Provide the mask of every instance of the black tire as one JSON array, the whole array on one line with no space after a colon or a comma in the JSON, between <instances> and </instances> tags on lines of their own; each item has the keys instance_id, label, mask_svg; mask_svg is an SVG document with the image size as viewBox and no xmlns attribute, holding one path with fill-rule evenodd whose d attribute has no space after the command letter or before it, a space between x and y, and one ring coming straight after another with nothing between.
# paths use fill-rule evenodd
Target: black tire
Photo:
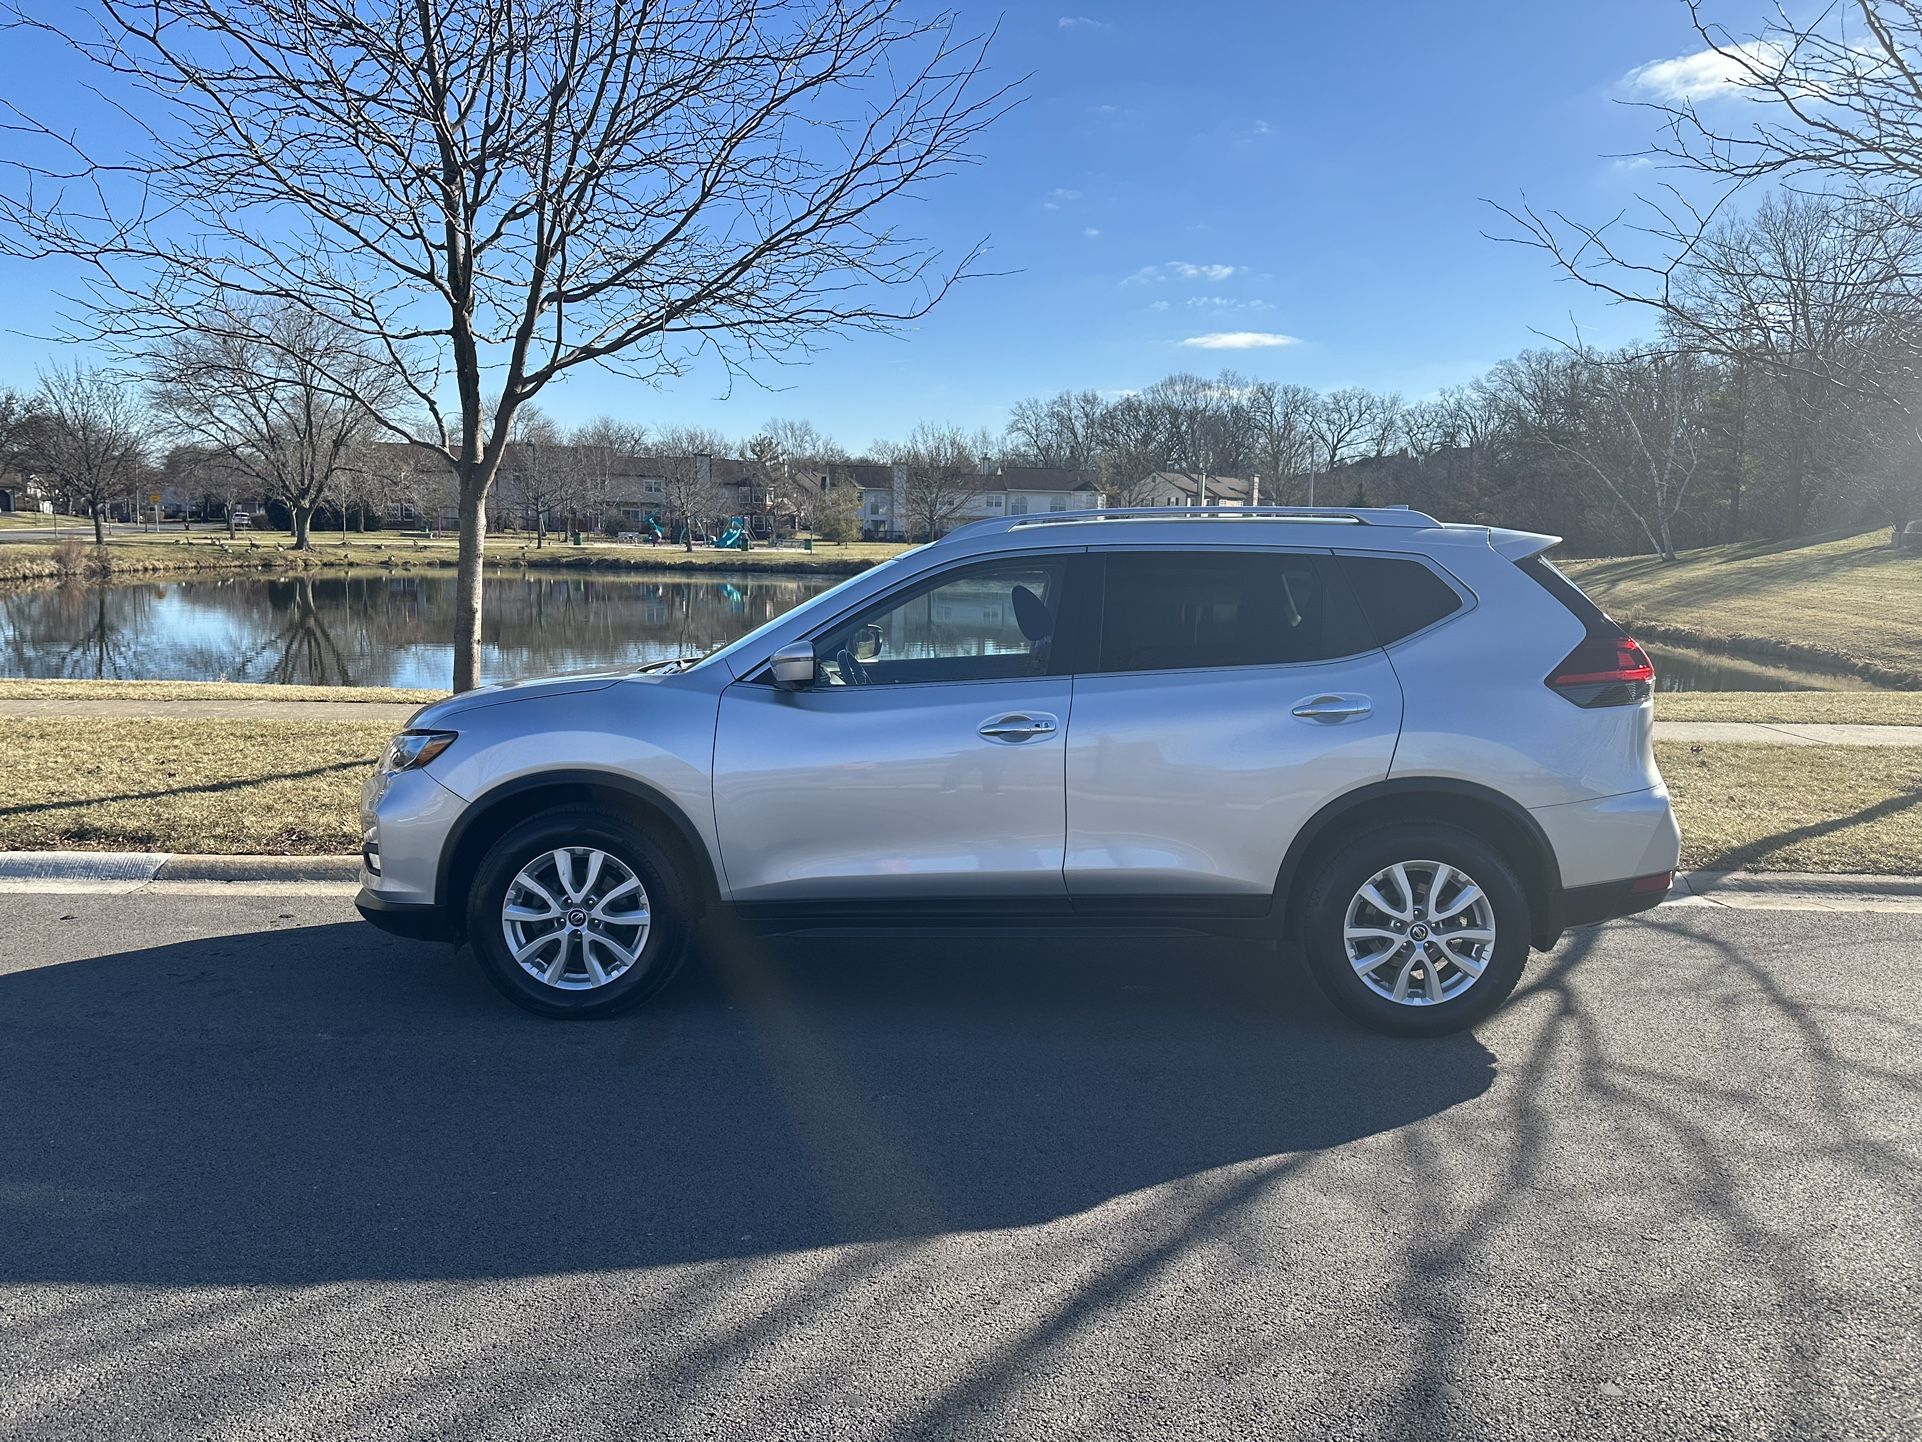
<instances>
[{"instance_id":1,"label":"black tire","mask_svg":"<svg viewBox=\"0 0 1922 1442\"><path fill-rule=\"evenodd\" d=\"M467 935L485 976L507 998L530 1012L553 1018L584 1019L609 1017L639 1004L665 987L684 963L693 918L688 884L672 857L629 819L595 807L571 807L541 814L513 827L489 848L476 871L467 902ZM522 869L544 853L571 847L592 847L615 859L637 878L646 892L650 920L638 958L614 979L590 989L568 990L536 978L515 961L503 930L502 911L511 884Z\"/></svg>"},{"instance_id":2,"label":"black tire","mask_svg":"<svg viewBox=\"0 0 1922 1442\"><path fill-rule=\"evenodd\" d=\"M1316 865L1306 884L1295 936L1319 988L1335 1006L1364 1027L1395 1036L1437 1036L1461 1031L1483 1021L1509 997L1519 980L1530 949L1531 922L1528 895L1512 864L1496 849L1469 832L1443 824L1422 822L1382 827L1339 845ZM1394 864L1430 860L1458 869L1473 879L1492 907L1495 937L1480 974L1447 1000L1412 1006L1379 994L1358 973L1343 944L1348 908L1366 882ZM1458 976L1444 964L1441 974Z\"/></svg>"}]
</instances>

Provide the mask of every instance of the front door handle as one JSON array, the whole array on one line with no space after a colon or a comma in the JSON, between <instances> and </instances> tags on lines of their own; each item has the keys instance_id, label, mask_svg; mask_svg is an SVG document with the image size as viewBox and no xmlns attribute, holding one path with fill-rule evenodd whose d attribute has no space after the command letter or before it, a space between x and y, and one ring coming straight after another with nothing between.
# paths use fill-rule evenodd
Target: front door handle
<instances>
[{"instance_id":1,"label":"front door handle","mask_svg":"<svg viewBox=\"0 0 1922 1442\"><path fill-rule=\"evenodd\" d=\"M1331 723L1366 716L1372 713L1373 705L1369 697L1357 695L1324 694L1305 699L1292 707L1292 714L1298 718Z\"/></svg>"},{"instance_id":2,"label":"front door handle","mask_svg":"<svg viewBox=\"0 0 1922 1442\"><path fill-rule=\"evenodd\" d=\"M1052 735L1058 727L1055 716L1043 713L1011 713L987 720L978 729L979 735L991 740L1008 743L1015 743Z\"/></svg>"}]
</instances>

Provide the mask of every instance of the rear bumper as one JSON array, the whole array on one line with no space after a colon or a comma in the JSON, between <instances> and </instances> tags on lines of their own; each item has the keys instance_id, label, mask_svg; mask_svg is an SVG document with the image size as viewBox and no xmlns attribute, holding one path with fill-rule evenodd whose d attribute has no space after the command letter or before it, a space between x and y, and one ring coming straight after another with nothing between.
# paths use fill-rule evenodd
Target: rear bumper
<instances>
[{"instance_id":1,"label":"rear bumper","mask_svg":"<svg viewBox=\"0 0 1922 1442\"><path fill-rule=\"evenodd\" d=\"M389 899L363 886L356 895L355 906L363 918L382 930L398 936L418 940L451 941L456 938L440 907L432 904L400 902Z\"/></svg>"},{"instance_id":2,"label":"rear bumper","mask_svg":"<svg viewBox=\"0 0 1922 1442\"><path fill-rule=\"evenodd\" d=\"M1648 790L1536 809L1531 812L1553 850L1561 887L1553 894L1552 915L1538 917L1534 944L1544 950L1554 944L1564 930L1646 910L1660 903L1670 888L1680 852L1680 837L1665 785Z\"/></svg>"},{"instance_id":3,"label":"rear bumper","mask_svg":"<svg viewBox=\"0 0 1922 1442\"><path fill-rule=\"evenodd\" d=\"M1633 914L1655 907L1666 897L1672 887L1673 871L1567 890L1562 893L1560 922L1564 928L1588 925Z\"/></svg>"},{"instance_id":4,"label":"rear bumper","mask_svg":"<svg viewBox=\"0 0 1922 1442\"><path fill-rule=\"evenodd\" d=\"M1532 809L1531 813L1552 848L1561 887L1570 892L1674 870L1679 862L1680 836L1665 785L1646 790Z\"/></svg>"}]
</instances>

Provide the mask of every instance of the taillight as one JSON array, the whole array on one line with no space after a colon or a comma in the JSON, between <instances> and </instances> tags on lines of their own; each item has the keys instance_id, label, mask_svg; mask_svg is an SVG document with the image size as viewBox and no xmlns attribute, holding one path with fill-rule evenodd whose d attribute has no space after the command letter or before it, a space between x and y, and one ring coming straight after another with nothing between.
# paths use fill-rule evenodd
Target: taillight
<instances>
[{"instance_id":1,"label":"taillight","mask_svg":"<svg viewBox=\"0 0 1922 1442\"><path fill-rule=\"evenodd\" d=\"M1633 639L1620 635L1591 635L1573 650L1546 680L1546 685L1577 705L1585 708L1637 704L1652 694L1654 670L1646 654Z\"/></svg>"}]
</instances>

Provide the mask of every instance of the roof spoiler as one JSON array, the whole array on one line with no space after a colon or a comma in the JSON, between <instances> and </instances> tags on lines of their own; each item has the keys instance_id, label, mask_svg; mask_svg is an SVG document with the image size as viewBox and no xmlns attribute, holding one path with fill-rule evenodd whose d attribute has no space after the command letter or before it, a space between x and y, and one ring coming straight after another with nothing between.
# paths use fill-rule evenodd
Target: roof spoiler
<instances>
[{"instance_id":1,"label":"roof spoiler","mask_svg":"<svg viewBox=\"0 0 1922 1442\"><path fill-rule=\"evenodd\" d=\"M1563 538L1558 536L1490 527L1489 540L1491 548L1504 557L1517 563L1544 552L1561 543Z\"/></svg>"}]
</instances>

